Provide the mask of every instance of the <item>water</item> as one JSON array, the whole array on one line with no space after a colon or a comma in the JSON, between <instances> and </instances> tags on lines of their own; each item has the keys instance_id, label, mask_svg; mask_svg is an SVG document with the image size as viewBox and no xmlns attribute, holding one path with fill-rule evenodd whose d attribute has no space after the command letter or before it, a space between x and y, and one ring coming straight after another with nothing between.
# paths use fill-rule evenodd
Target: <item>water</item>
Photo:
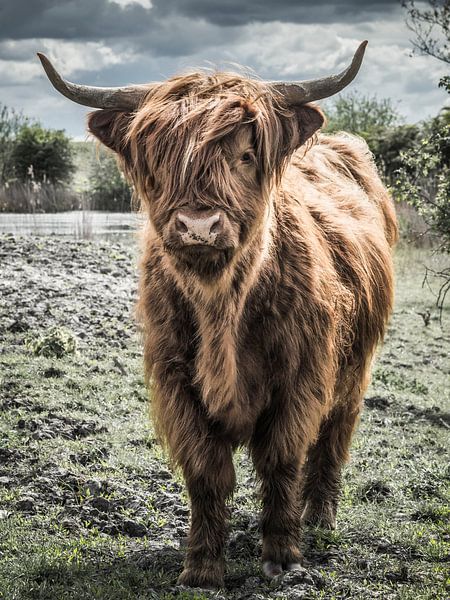
<instances>
[{"instance_id":1,"label":"water","mask_svg":"<svg viewBox=\"0 0 450 600\"><path fill-rule=\"evenodd\" d=\"M143 218L140 213L123 213L96 211L71 211L58 213L33 213L29 214L13 213L0 213L0 233L10 233L20 235L64 235L79 238L89 239L98 238L118 238L132 235L139 228Z\"/></svg>"}]
</instances>

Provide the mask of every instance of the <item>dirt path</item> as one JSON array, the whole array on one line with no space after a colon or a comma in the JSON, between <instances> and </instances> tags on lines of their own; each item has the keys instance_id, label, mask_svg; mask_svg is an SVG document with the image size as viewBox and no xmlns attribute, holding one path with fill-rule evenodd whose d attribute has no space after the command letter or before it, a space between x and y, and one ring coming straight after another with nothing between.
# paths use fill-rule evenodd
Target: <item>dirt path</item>
<instances>
[{"instance_id":1,"label":"dirt path","mask_svg":"<svg viewBox=\"0 0 450 600\"><path fill-rule=\"evenodd\" d=\"M188 528L188 507L181 478L172 475L150 427L142 375L140 344L133 317L136 280L134 240L127 245L51 238L0 236L0 597L6 600L99 598L106 600L231 598L238 599L362 598L446 599L445 572L448 567L449 517L449 344L433 313L428 328L417 313L433 307L433 296L421 286L423 252L399 253L397 306L386 344L377 362L362 421L353 444L352 460L346 469L337 532L305 531L306 569L269 583L261 575L259 563L258 506L254 479L244 450L235 455L239 484L232 504L225 590L216 593L175 587L182 562L182 544Z\"/></svg>"}]
</instances>

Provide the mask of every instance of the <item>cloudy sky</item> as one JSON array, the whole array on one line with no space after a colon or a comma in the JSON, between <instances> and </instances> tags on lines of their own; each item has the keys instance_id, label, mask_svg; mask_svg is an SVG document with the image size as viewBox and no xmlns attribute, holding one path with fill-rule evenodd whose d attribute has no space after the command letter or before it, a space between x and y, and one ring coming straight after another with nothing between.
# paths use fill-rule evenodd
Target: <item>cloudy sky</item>
<instances>
[{"instance_id":1,"label":"cloudy sky","mask_svg":"<svg viewBox=\"0 0 450 600\"><path fill-rule=\"evenodd\" d=\"M352 87L365 94L391 98L408 123L436 114L448 96L436 87L439 77L447 73L446 65L430 57L411 56L411 34L404 24L405 11L396 0L225 0L0 0L0 102L38 119L47 127L62 128L73 136L83 140L86 109L73 104L56 93L46 78L35 53L41 51L47 54L65 77L80 83L109 86L158 80L187 69L214 65L221 67L236 63L250 67L261 77L268 79L304 79L334 73L347 65L359 42L368 38L369 45L362 68Z\"/></svg>"}]
</instances>

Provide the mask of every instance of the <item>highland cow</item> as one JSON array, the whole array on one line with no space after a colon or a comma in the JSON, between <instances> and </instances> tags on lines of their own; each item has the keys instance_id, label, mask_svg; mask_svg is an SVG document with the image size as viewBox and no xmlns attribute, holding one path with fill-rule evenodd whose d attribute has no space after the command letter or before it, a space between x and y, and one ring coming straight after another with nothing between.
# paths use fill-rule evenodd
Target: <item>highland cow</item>
<instances>
[{"instance_id":1,"label":"highland cow","mask_svg":"<svg viewBox=\"0 0 450 600\"><path fill-rule=\"evenodd\" d=\"M265 82L226 72L198 72L175 77L164 82L123 88L89 88L64 81L44 56L40 57L50 80L61 93L79 103L101 109L89 115L88 129L117 154L146 215L138 306L145 338L145 363L156 426L174 461L183 471L191 503L191 523L184 569L178 582L193 586L221 586L223 582L227 503L235 485L233 450L246 444L261 484L262 507L263 569L269 578L298 567L302 559L299 547L302 522L335 528L340 477L368 381L374 351L384 334L394 298L391 248L398 236L393 205L377 174L370 152L362 139L344 134L330 136L317 134L325 119L319 108L308 102L336 94L356 76L366 47L362 43L349 67L338 76L303 82Z\"/></svg>"}]
</instances>

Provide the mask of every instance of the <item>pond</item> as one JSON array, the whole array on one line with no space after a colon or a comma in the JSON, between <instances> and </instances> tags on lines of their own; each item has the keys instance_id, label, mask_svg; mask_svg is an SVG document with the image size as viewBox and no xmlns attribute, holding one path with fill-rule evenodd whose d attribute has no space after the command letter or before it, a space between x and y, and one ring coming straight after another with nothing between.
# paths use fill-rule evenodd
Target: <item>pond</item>
<instances>
[{"instance_id":1,"label":"pond","mask_svg":"<svg viewBox=\"0 0 450 600\"><path fill-rule=\"evenodd\" d=\"M30 213L26 214L16 213L0 213L0 233L10 233L20 235L65 235L78 238L90 239L97 238L115 238L132 235L139 227L143 219L140 213L129 212L123 213L96 211L87 211L74 211L55 213Z\"/></svg>"}]
</instances>

